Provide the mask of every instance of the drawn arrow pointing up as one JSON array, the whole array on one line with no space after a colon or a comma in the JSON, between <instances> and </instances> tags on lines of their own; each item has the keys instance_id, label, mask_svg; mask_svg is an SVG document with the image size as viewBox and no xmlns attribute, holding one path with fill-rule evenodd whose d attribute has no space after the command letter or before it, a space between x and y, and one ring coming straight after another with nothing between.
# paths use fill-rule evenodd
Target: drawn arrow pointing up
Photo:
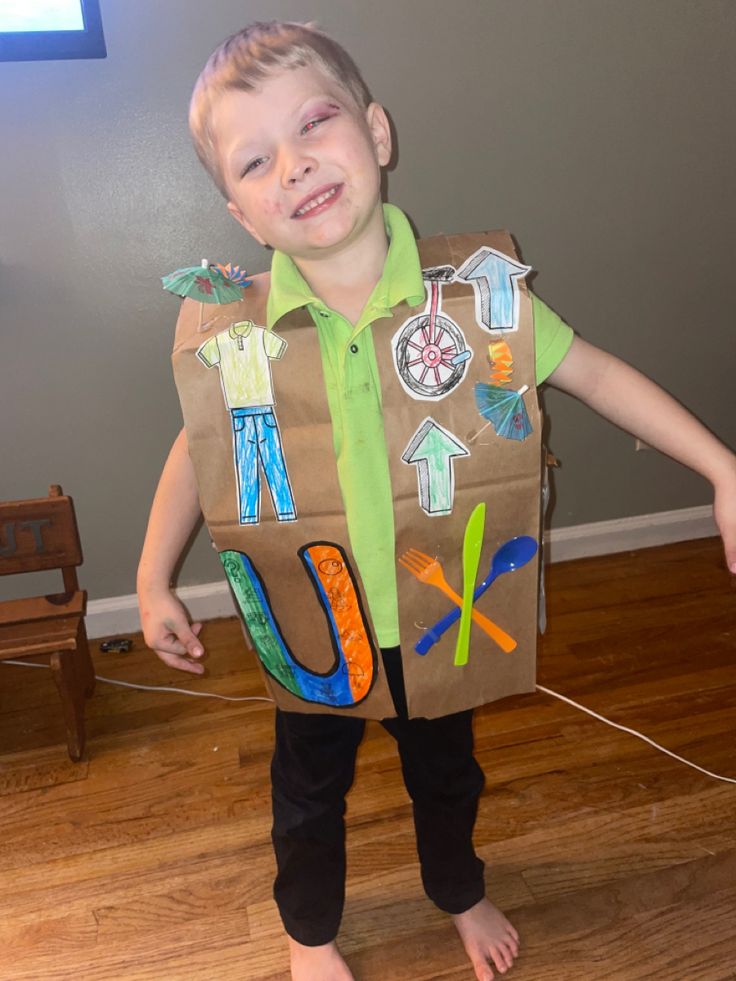
<instances>
[{"instance_id":1,"label":"drawn arrow pointing up","mask_svg":"<svg viewBox=\"0 0 736 981\"><path fill-rule=\"evenodd\" d=\"M531 268L511 260L507 256L488 247L482 247L467 260L457 271L456 278L473 284L475 295L476 317L479 326L489 331L500 330L517 330L519 314L519 289L518 280L529 272Z\"/></svg>"},{"instance_id":2,"label":"drawn arrow pointing up","mask_svg":"<svg viewBox=\"0 0 736 981\"><path fill-rule=\"evenodd\" d=\"M452 510L454 495L454 472L453 457L470 456L468 449L450 432L434 421L431 417L427 417L418 428L402 455L402 461L417 468L420 507L430 516L449 514Z\"/></svg>"}]
</instances>

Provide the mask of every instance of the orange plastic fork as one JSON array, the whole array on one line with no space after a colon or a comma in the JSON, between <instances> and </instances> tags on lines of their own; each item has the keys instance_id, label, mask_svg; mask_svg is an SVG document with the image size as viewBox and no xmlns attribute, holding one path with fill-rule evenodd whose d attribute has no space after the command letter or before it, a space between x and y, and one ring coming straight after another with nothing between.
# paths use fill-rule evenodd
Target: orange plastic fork
<instances>
[{"instance_id":1,"label":"orange plastic fork","mask_svg":"<svg viewBox=\"0 0 736 981\"><path fill-rule=\"evenodd\" d=\"M420 581L434 586L439 589L459 607L462 607L462 598L450 587L445 578L441 564L438 560L434 559L418 550L412 548L406 551L399 559L400 564L413 574ZM508 654L516 648L517 643L514 639L495 623L473 608L472 613L472 620L492 639Z\"/></svg>"}]
</instances>

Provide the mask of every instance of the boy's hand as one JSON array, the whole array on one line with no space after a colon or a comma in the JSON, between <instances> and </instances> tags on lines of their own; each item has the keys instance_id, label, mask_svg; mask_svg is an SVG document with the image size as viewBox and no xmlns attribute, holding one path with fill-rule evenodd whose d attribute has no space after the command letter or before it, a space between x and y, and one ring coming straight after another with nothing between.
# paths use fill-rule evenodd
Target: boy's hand
<instances>
[{"instance_id":1,"label":"boy's hand","mask_svg":"<svg viewBox=\"0 0 736 981\"><path fill-rule=\"evenodd\" d=\"M715 494L713 509L716 523L723 542L726 563L729 571L736 576L736 463L734 463L730 473L726 476L714 482Z\"/></svg>"},{"instance_id":2,"label":"boy's hand","mask_svg":"<svg viewBox=\"0 0 736 981\"><path fill-rule=\"evenodd\" d=\"M193 659L201 659L204 655L204 648L198 637L202 627L201 623L190 624L183 606L170 591L152 596L139 596L142 626L145 642L165 664L176 669L200 675L204 673L204 666Z\"/></svg>"}]
</instances>

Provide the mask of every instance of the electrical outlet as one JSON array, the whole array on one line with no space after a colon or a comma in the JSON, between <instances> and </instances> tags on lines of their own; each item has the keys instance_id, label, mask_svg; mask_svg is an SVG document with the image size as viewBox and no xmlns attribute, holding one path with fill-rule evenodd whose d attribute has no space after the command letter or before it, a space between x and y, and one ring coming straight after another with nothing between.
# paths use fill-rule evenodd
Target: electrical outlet
<instances>
[{"instance_id":1,"label":"electrical outlet","mask_svg":"<svg viewBox=\"0 0 736 981\"><path fill-rule=\"evenodd\" d=\"M653 448L648 444L641 440L637 438L635 440L635 452L644 451L651 451Z\"/></svg>"}]
</instances>

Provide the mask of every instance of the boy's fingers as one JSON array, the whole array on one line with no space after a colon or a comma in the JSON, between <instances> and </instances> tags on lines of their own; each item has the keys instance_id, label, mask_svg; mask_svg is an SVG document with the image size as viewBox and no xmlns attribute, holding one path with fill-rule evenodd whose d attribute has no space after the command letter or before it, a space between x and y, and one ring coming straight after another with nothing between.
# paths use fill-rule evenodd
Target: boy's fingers
<instances>
[{"instance_id":1,"label":"boy's fingers","mask_svg":"<svg viewBox=\"0 0 736 981\"><path fill-rule=\"evenodd\" d=\"M155 652L162 653L169 655L178 656L187 655L187 648L177 640L167 637L159 641L155 641L150 645Z\"/></svg>"},{"instance_id":2,"label":"boy's fingers","mask_svg":"<svg viewBox=\"0 0 736 981\"><path fill-rule=\"evenodd\" d=\"M159 655L171 655L176 657L183 656L201 658L204 653L203 646L194 634L181 640L171 633L167 633L146 639L147 645Z\"/></svg>"},{"instance_id":3,"label":"boy's fingers","mask_svg":"<svg viewBox=\"0 0 736 981\"><path fill-rule=\"evenodd\" d=\"M201 657L205 651L197 636L202 627L202 623L196 623L191 626L185 619L177 623L171 620L166 620L163 625L171 632L172 638L167 646L173 653L186 653L194 657Z\"/></svg>"},{"instance_id":4,"label":"boy's fingers","mask_svg":"<svg viewBox=\"0 0 736 981\"><path fill-rule=\"evenodd\" d=\"M736 575L736 480L733 486L729 485L724 488L717 488L713 508L715 521L722 540L726 565L731 574Z\"/></svg>"},{"instance_id":5,"label":"boy's fingers","mask_svg":"<svg viewBox=\"0 0 736 981\"><path fill-rule=\"evenodd\" d=\"M205 671L202 665L191 662L186 658L157 648L155 652L164 663L168 666L178 670L182 670L190 673L201 674Z\"/></svg>"},{"instance_id":6,"label":"boy's fingers","mask_svg":"<svg viewBox=\"0 0 736 981\"><path fill-rule=\"evenodd\" d=\"M736 575L736 541L730 541L726 540L724 543L724 548L727 567L732 574Z\"/></svg>"},{"instance_id":7,"label":"boy's fingers","mask_svg":"<svg viewBox=\"0 0 736 981\"><path fill-rule=\"evenodd\" d=\"M204 649L202 644L198 638L200 632L203 624L198 622L191 625L189 632L189 639L185 643L189 654L194 657L201 657L204 653Z\"/></svg>"},{"instance_id":8,"label":"boy's fingers","mask_svg":"<svg viewBox=\"0 0 736 981\"><path fill-rule=\"evenodd\" d=\"M198 639L196 634L188 629L179 633L179 640L185 652L191 656L198 658L202 656L204 652L203 646Z\"/></svg>"},{"instance_id":9,"label":"boy's fingers","mask_svg":"<svg viewBox=\"0 0 736 981\"><path fill-rule=\"evenodd\" d=\"M736 575L736 535L732 536L726 531L721 531L726 566L731 573Z\"/></svg>"}]
</instances>

